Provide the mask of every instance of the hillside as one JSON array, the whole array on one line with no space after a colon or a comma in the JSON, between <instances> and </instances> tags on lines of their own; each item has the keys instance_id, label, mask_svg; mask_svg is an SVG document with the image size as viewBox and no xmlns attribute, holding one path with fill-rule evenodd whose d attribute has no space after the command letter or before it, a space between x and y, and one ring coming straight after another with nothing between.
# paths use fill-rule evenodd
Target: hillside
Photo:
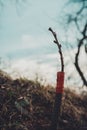
<instances>
[{"instance_id":1,"label":"hillside","mask_svg":"<svg viewBox=\"0 0 87 130\"><path fill-rule=\"evenodd\" d=\"M22 79L22 78L14 80L6 73L2 71L0 71L0 130L39 130L43 129L47 130L49 127L51 123L51 120L53 107L55 95L55 91L53 87L51 86L44 86L39 83L40 82L35 81L31 81L27 79ZM87 96L83 95L79 95L74 92L74 91L67 89L65 89L62 101L61 114L60 122L60 126L61 128L70 127L85 127L87 123Z\"/></svg>"}]
</instances>

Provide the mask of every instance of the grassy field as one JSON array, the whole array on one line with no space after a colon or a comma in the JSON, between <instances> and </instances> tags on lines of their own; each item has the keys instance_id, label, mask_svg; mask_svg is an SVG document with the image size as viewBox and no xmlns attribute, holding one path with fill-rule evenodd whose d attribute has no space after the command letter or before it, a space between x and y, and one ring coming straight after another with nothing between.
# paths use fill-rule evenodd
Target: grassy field
<instances>
[{"instance_id":1,"label":"grassy field","mask_svg":"<svg viewBox=\"0 0 87 130\"><path fill-rule=\"evenodd\" d=\"M26 79L22 79L22 78L14 80L6 73L0 70L0 130L43 130L41 129L47 130L50 126L52 122L51 121L55 96L55 88L51 86L48 85L48 86L41 85L38 81L33 81ZM72 90L68 89L65 89L64 92L62 100L61 112L60 117L60 126L61 128L70 127L85 127L87 123L87 96L82 94L79 95Z\"/></svg>"}]
</instances>

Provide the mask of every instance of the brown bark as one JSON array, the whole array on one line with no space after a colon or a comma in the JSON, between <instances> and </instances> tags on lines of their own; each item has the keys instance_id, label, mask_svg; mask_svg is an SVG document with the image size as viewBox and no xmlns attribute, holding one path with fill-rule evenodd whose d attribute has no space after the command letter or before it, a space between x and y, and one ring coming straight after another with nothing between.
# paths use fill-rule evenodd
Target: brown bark
<instances>
[{"instance_id":1,"label":"brown bark","mask_svg":"<svg viewBox=\"0 0 87 130\"><path fill-rule=\"evenodd\" d=\"M57 44L59 51L61 63L61 70L63 73L64 69L64 61L62 52L61 48L61 44L59 44L56 33L51 29L53 28L49 28L49 31L51 31L55 39L54 42L55 43Z\"/></svg>"}]
</instances>

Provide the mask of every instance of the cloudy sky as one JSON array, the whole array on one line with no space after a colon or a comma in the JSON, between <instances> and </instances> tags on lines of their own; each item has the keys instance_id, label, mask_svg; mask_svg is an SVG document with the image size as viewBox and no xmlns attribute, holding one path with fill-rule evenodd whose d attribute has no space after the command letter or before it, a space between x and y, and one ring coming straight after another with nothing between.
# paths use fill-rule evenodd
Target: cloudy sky
<instances>
[{"instance_id":1,"label":"cloudy sky","mask_svg":"<svg viewBox=\"0 0 87 130\"><path fill-rule=\"evenodd\" d=\"M62 0L33 0L27 0L27 1L23 3L24 2L14 3L16 2L7 1L7 2L3 4L5 5L0 7L0 56L3 60L5 59L3 68L8 72L15 77L20 76L28 77L28 78L32 79L36 77L38 74L40 79L44 79L44 82L53 83L55 83L56 79L56 72L61 70L60 69L60 61L57 48L53 43L53 38L52 34L48 31L48 28L51 27L57 32L59 41L60 41L63 47L61 48L64 50L64 54L66 54L65 60L66 60L66 64L70 61L70 57L67 54L68 54L66 50L65 51L65 46L64 42L66 38L63 29L63 23L61 22L62 16L64 12L65 5L67 2L67 0L62 1ZM75 69L71 62L66 68L70 67L70 71L68 68L67 76L72 75L74 78L74 74L72 73ZM71 42L73 38L74 37L72 33L69 39ZM79 83L79 80L75 81ZM78 78L78 73L77 76Z\"/></svg>"}]
</instances>

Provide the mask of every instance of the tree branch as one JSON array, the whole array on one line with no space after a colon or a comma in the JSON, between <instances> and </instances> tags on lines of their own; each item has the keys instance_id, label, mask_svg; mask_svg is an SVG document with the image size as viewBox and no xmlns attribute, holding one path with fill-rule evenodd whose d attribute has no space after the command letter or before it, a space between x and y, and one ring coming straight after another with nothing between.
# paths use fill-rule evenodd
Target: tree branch
<instances>
[{"instance_id":1,"label":"tree branch","mask_svg":"<svg viewBox=\"0 0 87 130\"><path fill-rule=\"evenodd\" d=\"M87 86L87 81L85 77L84 76L84 75L81 70L79 66L78 59L79 61L79 56L81 47L84 43L84 40L87 40L87 34L86 36L87 27L87 23L86 23L82 32L83 36L83 38L79 40L77 54L76 52L75 59L75 66L83 82L83 84Z\"/></svg>"},{"instance_id":2,"label":"tree branch","mask_svg":"<svg viewBox=\"0 0 87 130\"><path fill-rule=\"evenodd\" d=\"M76 14L79 15L81 14L85 7L85 2L83 1L82 7L80 9Z\"/></svg>"},{"instance_id":3,"label":"tree branch","mask_svg":"<svg viewBox=\"0 0 87 130\"><path fill-rule=\"evenodd\" d=\"M54 41L55 44L57 44L59 51L61 62L61 70L63 73L64 69L64 63L63 56L61 48L61 44L59 44L56 33L51 29L53 28L49 28L49 31L51 31L53 35L55 40Z\"/></svg>"}]
</instances>

